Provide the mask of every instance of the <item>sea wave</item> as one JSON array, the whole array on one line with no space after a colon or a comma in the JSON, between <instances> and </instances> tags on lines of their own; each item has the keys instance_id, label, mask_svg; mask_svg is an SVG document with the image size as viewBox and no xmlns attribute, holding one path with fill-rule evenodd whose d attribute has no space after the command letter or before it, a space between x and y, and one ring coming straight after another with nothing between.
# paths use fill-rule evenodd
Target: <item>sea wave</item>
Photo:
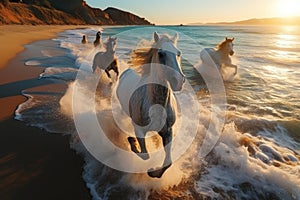
<instances>
[{"instance_id":1,"label":"sea wave","mask_svg":"<svg viewBox=\"0 0 300 200\"><path fill-rule=\"evenodd\" d=\"M299 169L300 165L299 113L298 78L299 70L297 63L293 61L279 61L274 58L266 56L264 48L272 48L267 45L257 50L261 38L272 39L275 34L265 34L259 28L256 32L257 42L253 45L237 45L237 60L239 68L239 75L229 83L225 83L227 98L227 109L225 126L217 133L221 136L207 156L202 157L201 148L210 123L217 127L221 126L221 117L212 115L211 94L201 73L194 67L200 64L197 57L199 50L191 49L189 42L179 43L183 48L189 50L186 55L196 52L197 56L188 56L182 61L183 69L197 96L200 107L201 118L198 127L198 132L193 142L184 155L174 162L161 179L153 179L148 177L146 173L131 173L119 171L111 168L100 162L87 150L80 137L74 122L74 116L79 115L87 121L92 120L90 115L96 115L100 125L104 126L107 135L114 144L130 153L130 148L125 135L120 134L121 131L113 118L111 104L111 96L115 86L115 80L111 81L103 72L92 74L91 69L93 55L102 49L94 48L92 44L81 45L81 36L85 34L92 39L99 28L93 27L89 29L70 30L63 33L55 40L61 44L58 48L66 50L63 54L55 49L44 50L41 57L35 58L25 61L25 65L43 66L47 67L39 78L43 80L51 80L59 87L53 87L47 91L43 88L26 90L22 92L28 99L25 103L21 104L16 111L16 119L24 121L30 125L40 127L54 133L71 134L71 147L77 151L85 160L83 177L94 199L171 199L175 197L186 199L300 199ZM245 40L236 43L252 43L256 41L251 40L252 28L229 29L222 27L186 27L183 33L188 34L201 44L206 45L215 43L225 35L232 34ZM117 41L117 55L120 61L121 71L127 68L131 50L135 47L136 40L142 38L149 38L150 33L139 30L135 28L139 34L119 37ZM101 31L105 37L129 30L131 27L110 27ZM77 102L81 102L74 112L73 97L75 87L78 91ZM76 79L79 71L83 74L83 82L78 83ZM160 138L154 138L150 143L154 149ZM214 30L218 30L208 38L201 35ZM91 84L101 77L101 81L96 85L96 93ZM94 109L87 103L92 96L95 103ZM119 162L132 162L126 158L120 158ZM183 27L170 27L174 30L180 31ZM87 126L81 128L93 131L93 127ZM278 71L273 75L269 71ZM130 122L123 122L129 127ZM110 156L114 152L107 152Z\"/></svg>"}]
</instances>

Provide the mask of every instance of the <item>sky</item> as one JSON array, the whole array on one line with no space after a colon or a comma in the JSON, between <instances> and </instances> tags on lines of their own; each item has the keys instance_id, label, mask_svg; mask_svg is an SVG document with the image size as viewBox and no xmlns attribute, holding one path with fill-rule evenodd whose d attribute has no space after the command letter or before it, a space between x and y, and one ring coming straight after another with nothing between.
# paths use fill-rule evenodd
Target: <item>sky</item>
<instances>
[{"instance_id":1,"label":"sky","mask_svg":"<svg viewBox=\"0 0 300 200\"><path fill-rule=\"evenodd\" d=\"M300 0L85 0L90 6L104 9L108 7L113 7L130 12L146 19L152 23L159 25L166 25L179 24L217 22L225 22L238 21L253 18L285 17L300 15Z\"/></svg>"}]
</instances>

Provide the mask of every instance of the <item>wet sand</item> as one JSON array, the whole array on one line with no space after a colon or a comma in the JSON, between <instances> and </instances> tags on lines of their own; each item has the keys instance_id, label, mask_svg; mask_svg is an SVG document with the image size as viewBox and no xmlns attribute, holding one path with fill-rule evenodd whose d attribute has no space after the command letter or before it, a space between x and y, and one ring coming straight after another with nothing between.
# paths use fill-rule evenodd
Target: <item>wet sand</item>
<instances>
[{"instance_id":1,"label":"wet sand","mask_svg":"<svg viewBox=\"0 0 300 200\"><path fill-rule=\"evenodd\" d=\"M1 54L0 61L0 145L0 199L87 199L91 198L83 180L82 181L83 162L82 158L69 148L69 136L63 136L60 134L50 134L38 128L26 126L23 122L18 121L14 119L14 112L18 105L27 99L21 95L22 90L37 87L42 85L51 87L52 82L50 80L38 81L38 75L43 71L44 67L36 67L24 66L24 60L37 55L39 50L29 48L25 49L24 45L34 41L55 38L57 33L67 29L81 28L83 26L19 26L10 25L6 26L0 26L0 50Z\"/></svg>"},{"instance_id":2,"label":"wet sand","mask_svg":"<svg viewBox=\"0 0 300 200\"><path fill-rule=\"evenodd\" d=\"M24 66L24 57L34 56L34 54L39 52L33 52L29 49L22 58L15 58L18 53L22 52L25 48L24 44L28 44L34 41L55 38L57 33L69 29L82 28L85 26L50 26L44 25L40 26L22 25L4 25L0 27L0 50L1 54L0 59L0 86L4 84L13 83L20 81L38 77L38 76L43 70L43 68L33 67ZM1 104L0 120L3 120L7 118L12 117L15 109L17 105L25 100L24 96L20 96L20 92L14 95L6 96L2 96L3 88L0 88L0 106ZM12 85L14 90L18 90L18 87L16 85Z\"/></svg>"}]
</instances>

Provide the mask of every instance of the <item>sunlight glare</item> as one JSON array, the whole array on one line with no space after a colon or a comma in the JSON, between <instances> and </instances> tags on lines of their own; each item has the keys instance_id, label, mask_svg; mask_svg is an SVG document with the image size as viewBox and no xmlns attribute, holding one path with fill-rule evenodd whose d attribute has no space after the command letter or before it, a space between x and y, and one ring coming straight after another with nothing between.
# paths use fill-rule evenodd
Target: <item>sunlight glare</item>
<instances>
[{"instance_id":1,"label":"sunlight glare","mask_svg":"<svg viewBox=\"0 0 300 200\"><path fill-rule=\"evenodd\" d=\"M300 14L300 0L279 0L277 4L277 11L281 18L282 17L289 17L296 16Z\"/></svg>"},{"instance_id":2,"label":"sunlight glare","mask_svg":"<svg viewBox=\"0 0 300 200\"><path fill-rule=\"evenodd\" d=\"M292 35L278 35L276 42L276 46L280 48L291 48L293 47L295 42L294 43L294 38L296 38Z\"/></svg>"}]
</instances>

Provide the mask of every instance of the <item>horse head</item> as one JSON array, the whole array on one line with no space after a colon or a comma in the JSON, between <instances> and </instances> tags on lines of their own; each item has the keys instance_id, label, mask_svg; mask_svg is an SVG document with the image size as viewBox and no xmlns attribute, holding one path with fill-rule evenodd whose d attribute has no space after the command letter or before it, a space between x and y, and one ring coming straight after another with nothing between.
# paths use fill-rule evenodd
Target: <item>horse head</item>
<instances>
[{"instance_id":1,"label":"horse head","mask_svg":"<svg viewBox=\"0 0 300 200\"><path fill-rule=\"evenodd\" d=\"M183 84L185 81L185 77L182 71L180 64L181 55L181 51L176 47L178 38L178 34L176 33L174 37L170 38L169 36L164 35L160 35L156 32L154 32L154 42L155 42L153 46L154 51L153 52L152 63L160 64L159 65L161 67L154 67L159 71L155 74L161 77L158 77L162 79L167 79L173 91L180 91L182 88Z\"/></svg>"},{"instance_id":2,"label":"horse head","mask_svg":"<svg viewBox=\"0 0 300 200\"><path fill-rule=\"evenodd\" d=\"M111 37L109 36L105 44L106 48L108 52L111 52L115 53L116 49L116 42L117 38L115 37Z\"/></svg>"},{"instance_id":3,"label":"horse head","mask_svg":"<svg viewBox=\"0 0 300 200\"><path fill-rule=\"evenodd\" d=\"M226 46L225 47L231 57L234 53L233 48L234 44L233 43L234 38L231 39L226 37L225 40Z\"/></svg>"}]
</instances>

